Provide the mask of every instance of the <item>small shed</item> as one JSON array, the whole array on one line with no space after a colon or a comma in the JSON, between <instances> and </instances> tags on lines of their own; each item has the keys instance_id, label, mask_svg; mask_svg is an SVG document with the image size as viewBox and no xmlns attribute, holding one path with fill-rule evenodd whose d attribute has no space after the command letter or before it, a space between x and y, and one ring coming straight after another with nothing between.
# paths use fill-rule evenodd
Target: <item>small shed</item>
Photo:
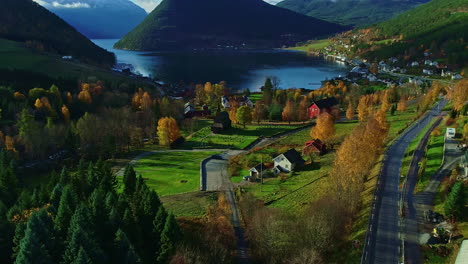
<instances>
[{"instance_id":1,"label":"small shed","mask_svg":"<svg viewBox=\"0 0 468 264\"><path fill-rule=\"evenodd\" d=\"M261 177L266 173L268 168L262 163L259 164L249 170L250 172L250 177L254 179Z\"/></svg>"},{"instance_id":2,"label":"small shed","mask_svg":"<svg viewBox=\"0 0 468 264\"><path fill-rule=\"evenodd\" d=\"M326 146L323 142L318 139L310 141L309 141L305 143L305 146L303 150L303 155L309 155L312 153L316 153L320 155L323 155L326 151Z\"/></svg>"},{"instance_id":3,"label":"small shed","mask_svg":"<svg viewBox=\"0 0 468 264\"><path fill-rule=\"evenodd\" d=\"M228 113L224 111L220 111L222 112L218 112L214 120L214 122L212 126L212 132L216 134L224 131L231 128L232 124Z\"/></svg>"}]
</instances>

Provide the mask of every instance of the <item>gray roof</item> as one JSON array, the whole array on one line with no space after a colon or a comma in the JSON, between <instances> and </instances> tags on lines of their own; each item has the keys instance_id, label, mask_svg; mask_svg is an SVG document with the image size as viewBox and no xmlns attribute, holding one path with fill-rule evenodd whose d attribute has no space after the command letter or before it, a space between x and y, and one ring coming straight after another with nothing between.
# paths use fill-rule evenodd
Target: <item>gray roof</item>
<instances>
[{"instance_id":1,"label":"gray roof","mask_svg":"<svg viewBox=\"0 0 468 264\"><path fill-rule=\"evenodd\" d=\"M287 160L288 159L291 163L300 164L304 164L305 162L302 158L301 154L298 152L293 148L291 148L291 149L284 153L283 154Z\"/></svg>"}]
</instances>

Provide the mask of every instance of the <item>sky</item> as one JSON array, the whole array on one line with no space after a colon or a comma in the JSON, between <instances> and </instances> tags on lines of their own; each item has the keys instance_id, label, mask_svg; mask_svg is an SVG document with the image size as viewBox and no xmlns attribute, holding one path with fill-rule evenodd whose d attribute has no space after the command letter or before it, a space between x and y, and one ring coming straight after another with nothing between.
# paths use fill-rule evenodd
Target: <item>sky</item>
<instances>
[{"instance_id":1,"label":"sky","mask_svg":"<svg viewBox=\"0 0 468 264\"><path fill-rule=\"evenodd\" d=\"M132 1L146 10L148 13L152 11L162 0L130 0ZM263 0L265 1L272 4L275 4L283 0Z\"/></svg>"}]
</instances>

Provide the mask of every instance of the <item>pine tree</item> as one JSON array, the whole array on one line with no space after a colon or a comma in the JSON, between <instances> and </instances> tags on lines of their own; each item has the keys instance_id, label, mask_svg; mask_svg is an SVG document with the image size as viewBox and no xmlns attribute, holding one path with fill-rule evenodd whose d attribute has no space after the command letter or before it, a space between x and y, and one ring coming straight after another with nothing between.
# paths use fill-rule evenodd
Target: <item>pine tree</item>
<instances>
[{"instance_id":1,"label":"pine tree","mask_svg":"<svg viewBox=\"0 0 468 264\"><path fill-rule=\"evenodd\" d=\"M464 187L463 183L459 182L458 182L453 185L451 192L449 194L445 203L445 214L452 217L457 218L461 216L462 215L465 203Z\"/></svg>"},{"instance_id":2,"label":"pine tree","mask_svg":"<svg viewBox=\"0 0 468 264\"><path fill-rule=\"evenodd\" d=\"M85 204L81 204L76 210L70 222L70 227L68 231L67 245L61 263L65 264L72 263L75 258L79 254L80 248L83 248L90 258L94 263L106 263L106 258L103 252L94 238L95 236L93 231L95 228L92 222L90 213Z\"/></svg>"},{"instance_id":3,"label":"pine tree","mask_svg":"<svg viewBox=\"0 0 468 264\"><path fill-rule=\"evenodd\" d=\"M164 207L160 206L156 216L153 222L154 245L156 256L159 256L160 249L161 237L168 215Z\"/></svg>"},{"instance_id":4,"label":"pine tree","mask_svg":"<svg viewBox=\"0 0 468 264\"><path fill-rule=\"evenodd\" d=\"M74 261L69 264L90 264L94 263L92 261L86 252L83 248L84 247L80 247L77 257L73 260Z\"/></svg>"},{"instance_id":5,"label":"pine tree","mask_svg":"<svg viewBox=\"0 0 468 264\"><path fill-rule=\"evenodd\" d=\"M8 263L10 262L11 250L13 246L12 242L14 234L14 225L8 221L7 216L7 209L3 202L0 199L0 263Z\"/></svg>"},{"instance_id":6,"label":"pine tree","mask_svg":"<svg viewBox=\"0 0 468 264\"><path fill-rule=\"evenodd\" d=\"M16 259L20 249L20 244L25 234L26 226L27 226L26 223L22 222L20 222L16 224L14 237L13 238L13 243L14 245L12 249L13 253L12 254L12 258L13 260Z\"/></svg>"},{"instance_id":7,"label":"pine tree","mask_svg":"<svg viewBox=\"0 0 468 264\"><path fill-rule=\"evenodd\" d=\"M119 228L115 235L114 243L114 247L113 259L112 263L121 264L131 264L140 263L139 257L138 256L134 248L125 233L120 229Z\"/></svg>"},{"instance_id":8,"label":"pine tree","mask_svg":"<svg viewBox=\"0 0 468 264\"><path fill-rule=\"evenodd\" d=\"M61 198L63 192L63 188L61 184L59 182L54 188L51 194L50 199L50 204L49 209L48 207L49 212L53 213L54 215L57 214Z\"/></svg>"},{"instance_id":9,"label":"pine tree","mask_svg":"<svg viewBox=\"0 0 468 264\"><path fill-rule=\"evenodd\" d=\"M55 226L60 236L64 238L67 233L68 228L76 207L76 203L77 199L70 186L68 184L63 190L58 209L57 211L57 215L55 219Z\"/></svg>"},{"instance_id":10,"label":"pine tree","mask_svg":"<svg viewBox=\"0 0 468 264\"><path fill-rule=\"evenodd\" d=\"M133 166L129 165L126 168L123 179L124 187L124 193L128 195L130 197L135 193L137 177L136 179L136 173L134 170Z\"/></svg>"},{"instance_id":11,"label":"pine tree","mask_svg":"<svg viewBox=\"0 0 468 264\"><path fill-rule=\"evenodd\" d=\"M272 78L267 78L263 87L263 101L264 101L266 106L268 107L272 104L273 94L273 85L271 79Z\"/></svg>"},{"instance_id":12,"label":"pine tree","mask_svg":"<svg viewBox=\"0 0 468 264\"><path fill-rule=\"evenodd\" d=\"M165 263L174 252L176 248L177 243L180 241L182 234L173 214L171 214L167 217L163 231L161 235L161 243L160 252L157 261L160 263Z\"/></svg>"},{"instance_id":13,"label":"pine tree","mask_svg":"<svg viewBox=\"0 0 468 264\"><path fill-rule=\"evenodd\" d=\"M48 216L44 209L32 214L28 221L24 236L20 242L19 251L14 264L46 264L54 262L51 253L54 249L52 246L53 241L52 222Z\"/></svg>"}]
</instances>

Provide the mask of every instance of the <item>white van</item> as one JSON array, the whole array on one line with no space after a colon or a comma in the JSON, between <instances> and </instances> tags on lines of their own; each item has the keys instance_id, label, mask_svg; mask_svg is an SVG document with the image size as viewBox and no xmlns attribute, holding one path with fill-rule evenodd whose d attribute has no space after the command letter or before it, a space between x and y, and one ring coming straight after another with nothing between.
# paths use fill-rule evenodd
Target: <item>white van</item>
<instances>
[{"instance_id":1,"label":"white van","mask_svg":"<svg viewBox=\"0 0 468 264\"><path fill-rule=\"evenodd\" d=\"M454 128L447 128L446 133L446 138L450 139L455 138L456 133L456 129Z\"/></svg>"}]
</instances>

